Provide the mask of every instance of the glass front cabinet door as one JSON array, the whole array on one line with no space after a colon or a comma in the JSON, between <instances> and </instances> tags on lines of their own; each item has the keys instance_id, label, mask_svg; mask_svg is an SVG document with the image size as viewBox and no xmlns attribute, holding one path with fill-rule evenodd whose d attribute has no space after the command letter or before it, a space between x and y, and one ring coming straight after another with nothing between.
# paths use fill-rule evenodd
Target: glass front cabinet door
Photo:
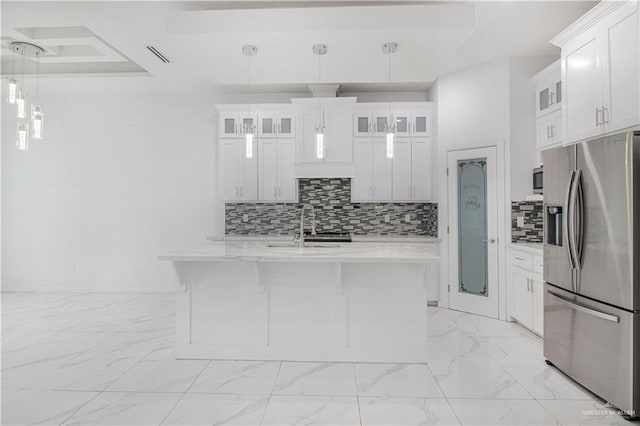
<instances>
[{"instance_id":1,"label":"glass front cabinet door","mask_svg":"<svg viewBox=\"0 0 640 426\"><path fill-rule=\"evenodd\" d=\"M220 132L219 130L220 137L235 137L240 134L238 118L236 114L222 113L220 116Z\"/></svg>"},{"instance_id":2,"label":"glass front cabinet door","mask_svg":"<svg viewBox=\"0 0 640 426\"><path fill-rule=\"evenodd\" d=\"M412 135L417 136L431 136L431 112L427 111L423 111L419 112L413 112L411 127Z\"/></svg>"},{"instance_id":3,"label":"glass front cabinet door","mask_svg":"<svg viewBox=\"0 0 640 426\"><path fill-rule=\"evenodd\" d=\"M371 112L355 112L354 115L354 121L353 125L354 131L354 136L370 136L373 131L373 120Z\"/></svg>"}]
</instances>

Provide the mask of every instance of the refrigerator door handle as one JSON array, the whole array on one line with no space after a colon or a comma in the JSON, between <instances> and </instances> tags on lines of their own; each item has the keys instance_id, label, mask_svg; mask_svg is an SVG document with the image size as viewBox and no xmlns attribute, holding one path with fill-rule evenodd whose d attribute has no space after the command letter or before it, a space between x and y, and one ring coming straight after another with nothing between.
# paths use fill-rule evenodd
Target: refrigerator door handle
<instances>
[{"instance_id":1,"label":"refrigerator door handle","mask_svg":"<svg viewBox=\"0 0 640 426\"><path fill-rule=\"evenodd\" d=\"M580 312L612 322L619 323L620 319L618 316L599 311L588 307L583 306L573 301L567 299L562 296L551 291L547 290L547 293L551 296L558 302L570 308Z\"/></svg>"},{"instance_id":2,"label":"refrigerator door handle","mask_svg":"<svg viewBox=\"0 0 640 426\"><path fill-rule=\"evenodd\" d=\"M567 236L567 253L569 258L569 262L572 270L576 270L572 245L573 240L572 233L573 227L571 198L575 175L577 174L575 170L571 172L571 173L567 189L566 196L566 200L564 212L566 234Z\"/></svg>"},{"instance_id":3,"label":"refrigerator door handle","mask_svg":"<svg viewBox=\"0 0 640 426\"><path fill-rule=\"evenodd\" d=\"M582 170L578 170L576 176L574 184L574 224L575 222L573 238L574 238L573 246L576 268L581 270L582 264L583 243L584 237L584 204L582 176Z\"/></svg>"}]
</instances>

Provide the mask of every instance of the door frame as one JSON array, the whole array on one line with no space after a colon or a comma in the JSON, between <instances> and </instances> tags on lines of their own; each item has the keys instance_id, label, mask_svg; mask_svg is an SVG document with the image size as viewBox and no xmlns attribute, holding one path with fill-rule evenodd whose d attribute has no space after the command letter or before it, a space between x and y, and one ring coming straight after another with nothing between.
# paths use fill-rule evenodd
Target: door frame
<instances>
[{"instance_id":1,"label":"door frame","mask_svg":"<svg viewBox=\"0 0 640 426\"><path fill-rule=\"evenodd\" d=\"M508 146L504 139L483 143L471 143L448 145L439 150L439 162L438 181L442 183L438 185L440 193L438 198L440 201L438 211L439 234L441 238L440 286L439 291L440 295L438 305L449 309L450 304L448 287L449 283L450 260L448 255L449 251L449 239L451 235L447 232L449 217L448 207L449 203L447 167L447 160L449 152L480 148L496 148L497 201L498 207L497 245L498 263L499 319L504 320L508 319L507 290L507 268L508 246L510 242L511 230L511 208L509 200L510 184L509 180L510 164Z\"/></svg>"}]
</instances>

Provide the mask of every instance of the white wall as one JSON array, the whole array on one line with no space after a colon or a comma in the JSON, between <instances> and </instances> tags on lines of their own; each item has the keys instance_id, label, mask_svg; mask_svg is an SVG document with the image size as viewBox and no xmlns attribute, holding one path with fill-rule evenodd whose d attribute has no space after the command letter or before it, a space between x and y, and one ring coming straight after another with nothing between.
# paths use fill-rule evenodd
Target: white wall
<instances>
[{"instance_id":1,"label":"white wall","mask_svg":"<svg viewBox=\"0 0 640 426\"><path fill-rule=\"evenodd\" d=\"M4 291L174 291L176 282L171 265L157 260L158 254L203 242L205 236L221 232L219 228L221 209L216 204L216 121L213 99L205 94L174 94L144 89L145 83L111 79L85 79L80 90L75 80L57 79L40 83L48 91L40 97L45 111L45 141L33 141L29 152L16 152L14 142L15 119L11 108L2 108L2 282Z\"/></svg>"},{"instance_id":2,"label":"white wall","mask_svg":"<svg viewBox=\"0 0 640 426\"><path fill-rule=\"evenodd\" d=\"M506 265L508 245L511 237L510 202L515 199L523 199L530 191L531 170L536 164L535 131L535 89L531 81L531 76L552 61L553 57L533 57L529 58L508 58L498 60L439 78L432 88L431 95L436 104L438 157L436 184L439 189L439 234L442 238L441 251L441 304L448 306L448 298L446 294L449 275L447 228L448 219L446 173L446 157L449 149L496 145L498 157L498 186L499 207L498 254L500 289L500 318L508 318L508 287Z\"/></svg>"},{"instance_id":3,"label":"white wall","mask_svg":"<svg viewBox=\"0 0 640 426\"><path fill-rule=\"evenodd\" d=\"M448 217L448 194L446 170L447 158L447 151L451 149L490 146L497 146L498 163L499 203L502 207L499 212L499 233L498 238L499 250L499 264L503 264L506 257L506 223L505 181L508 177L505 167L509 133L509 62L507 58L441 77L436 82L432 91L437 110L437 133L438 155L437 188L439 188L439 234L442 238L441 249L441 272L440 303L444 306L448 306L447 286L449 282L448 239L447 231ZM499 273L501 303L499 317L506 318L504 301L506 296L504 273L502 268Z\"/></svg>"}]
</instances>

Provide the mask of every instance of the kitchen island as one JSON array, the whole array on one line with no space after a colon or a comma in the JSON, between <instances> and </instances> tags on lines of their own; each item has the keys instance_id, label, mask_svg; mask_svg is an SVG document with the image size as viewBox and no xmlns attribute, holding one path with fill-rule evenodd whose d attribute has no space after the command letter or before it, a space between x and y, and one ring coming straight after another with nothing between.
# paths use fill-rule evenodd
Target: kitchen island
<instances>
[{"instance_id":1,"label":"kitchen island","mask_svg":"<svg viewBox=\"0 0 640 426\"><path fill-rule=\"evenodd\" d=\"M434 254L434 245L423 243L345 243L301 248L292 244L257 240L253 241L212 241L195 250L175 252L159 257L174 263L181 289L177 302L176 321L176 354L179 359L223 359L418 363L426 361L427 345L427 321L426 288L428 281L437 279L438 256Z\"/></svg>"}]
</instances>

